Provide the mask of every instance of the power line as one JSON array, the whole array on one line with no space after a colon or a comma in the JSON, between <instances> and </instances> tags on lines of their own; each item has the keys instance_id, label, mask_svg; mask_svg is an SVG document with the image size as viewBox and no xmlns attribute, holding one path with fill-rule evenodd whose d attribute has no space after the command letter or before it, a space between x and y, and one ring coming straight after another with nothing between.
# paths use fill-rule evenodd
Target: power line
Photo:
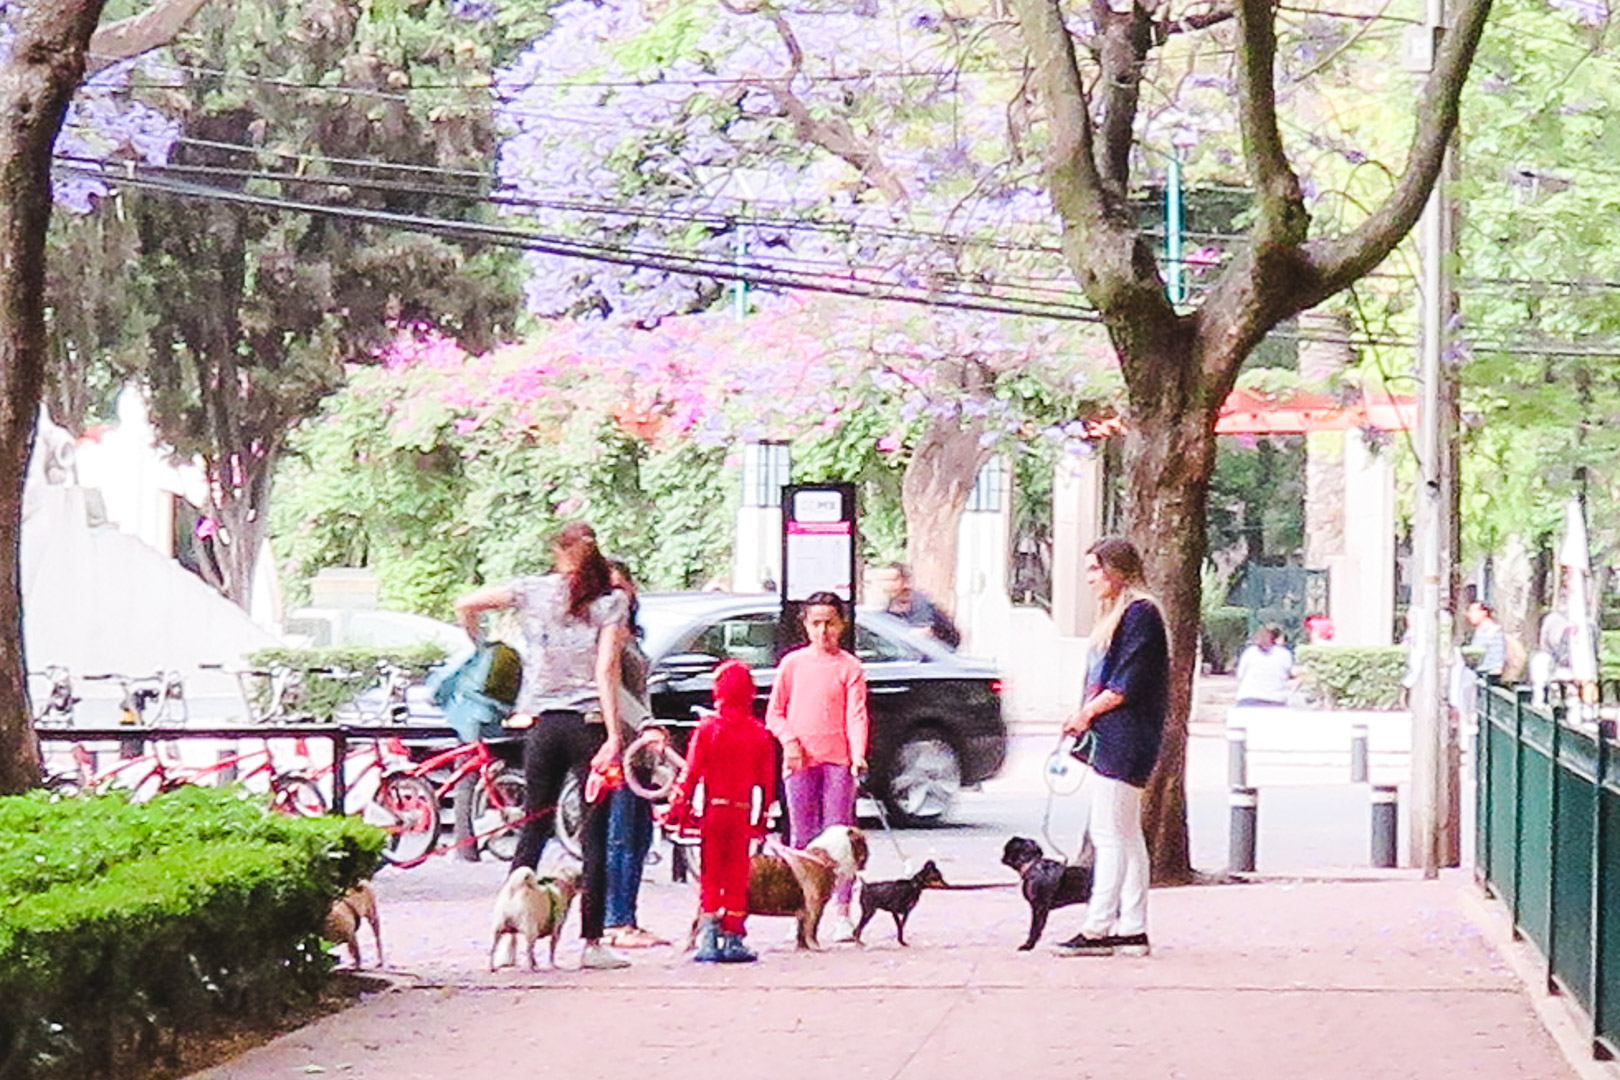
<instances>
[{"instance_id":1,"label":"power line","mask_svg":"<svg viewBox=\"0 0 1620 1080\"><path fill-rule=\"evenodd\" d=\"M1006 299L989 294L889 284L852 274L837 276L695 257L674 252L607 246L482 224L276 198L192 183L130 176L65 162L57 167L67 172L95 178L112 185L165 193L184 198L203 199L368 223L386 227L573 258L751 284L768 288L794 289L990 313L1087 322L1100 321L1094 311L1075 304L1014 298Z\"/></svg>"}]
</instances>

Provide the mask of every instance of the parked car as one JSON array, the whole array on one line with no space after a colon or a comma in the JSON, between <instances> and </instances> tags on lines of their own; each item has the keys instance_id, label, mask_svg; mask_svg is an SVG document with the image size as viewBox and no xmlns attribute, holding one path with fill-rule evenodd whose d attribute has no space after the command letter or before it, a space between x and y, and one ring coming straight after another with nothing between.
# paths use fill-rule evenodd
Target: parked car
<instances>
[{"instance_id":1,"label":"parked car","mask_svg":"<svg viewBox=\"0 0 1620 1080\"><path fill-rule=\"evenodd\" d=\"M996 775L1006 758L1007 731L1001 711L1000 680L993 665L959 655L881 611L857 609L853 651L863 661L869 687L871 792L884 799L896 823L923 825L947 821L961 789ZM782 628L778 598L768 594L672 593L641 595L640 619L645 632L643 647L651 662L650 690L654 715L673 730L680 749L697 721L693 708L711 704L713 669L727 658L749 663L758 687L756 710L763 716L780 656L797 643Z\"/></svg>"}]
</instances>

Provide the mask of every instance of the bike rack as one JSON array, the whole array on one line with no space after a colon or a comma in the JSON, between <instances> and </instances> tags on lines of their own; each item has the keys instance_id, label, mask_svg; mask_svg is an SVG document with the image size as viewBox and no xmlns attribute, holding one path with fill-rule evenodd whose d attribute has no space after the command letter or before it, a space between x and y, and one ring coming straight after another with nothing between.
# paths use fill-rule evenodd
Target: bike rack
<instances>
[{"instance_id":1,"label":"bike rack","mask_svg":"<svg viewBox=\"0 0 1620 1080\"><path fill-rule=\"evenodd\" d=\"M159 726L132 728L126 725L91 728L64 728L34 727L40 742L64 742L75 743L104 741L119 742L137 732L141 738L159 741L165 740L300 737L327 739L331 744L334 763L346 759L349 740L397 738L405 742L462 742L455 731L447 726L406 725L264 724L200 727ZM331 814L342 817L347 795L347 786L343 768L334 768L332 777L333 791Z\"/></svg>"}]
</instances>

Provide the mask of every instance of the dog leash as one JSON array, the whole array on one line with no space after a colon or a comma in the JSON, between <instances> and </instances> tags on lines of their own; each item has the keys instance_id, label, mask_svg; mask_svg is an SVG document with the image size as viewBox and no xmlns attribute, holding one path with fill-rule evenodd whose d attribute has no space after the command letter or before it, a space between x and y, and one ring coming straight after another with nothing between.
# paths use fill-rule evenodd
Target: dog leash
<instances>
[{"instance_id":1,"label":"dog leash","mask_svg":"<svg viewBox=\"0 0 1620 1080\"><path fill-rule=\"evenodd\" d=\"M895 832L891 826L886 810L884 800L867 789L868 773L863 773L857 781L858 793L864 793L874 804L881 824L902 863L904 872L911 873L911 861L904 851Z\"/></svg>"},{"instance_id":2,"label":"dog leash","mask_svg":"<svg viewBox=\"0 0 1620 1080\"><path fill-rule=\"evenodd\" d=\"M1042 821L1042 835L1049 847L1062 857L1064 864L1071 862L1064 848L1052 837L1050 830L1051 814L1055 797L1061 794L1066 797L1078 794L1084 787L1092 770L1074 756L1078 752L1094 749L1095 734L1089 729L1076 738L1065 732L1060 734L1057 746L1047 759L1042 775L1048 791Z\"/></svg>"}]
</instances>

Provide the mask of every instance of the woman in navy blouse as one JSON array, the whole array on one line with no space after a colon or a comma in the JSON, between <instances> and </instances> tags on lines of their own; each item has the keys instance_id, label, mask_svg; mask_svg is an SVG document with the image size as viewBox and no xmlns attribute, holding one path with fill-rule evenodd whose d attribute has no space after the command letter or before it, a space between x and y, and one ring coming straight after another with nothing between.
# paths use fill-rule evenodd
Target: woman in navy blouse
<instances>
[{"instance_id":1,"label":"woman in navy blouse","mask_svg":"<svg viewBox=\"0 0 1620 1080\"><path fill-rule=\"evenodd\" d=\"M1141 824L1142 792L1158 759L1168 704L1169 653L1166 629L1158 603L1147 593L1140 554L1128 540L1110 537L1097 541L1086 554L1086 579L1099 603L1099 616L1090 638L1091 658L1082 706L1064 722L1063 731L1078 737L1089 730L1093 737L1083 754L1092 766L1089 830L1096 850L1094 889L1081 933L1056 948L1064 956L1148 955L1147 904L1150 864Z\"/></svg>"}]
</instances>

